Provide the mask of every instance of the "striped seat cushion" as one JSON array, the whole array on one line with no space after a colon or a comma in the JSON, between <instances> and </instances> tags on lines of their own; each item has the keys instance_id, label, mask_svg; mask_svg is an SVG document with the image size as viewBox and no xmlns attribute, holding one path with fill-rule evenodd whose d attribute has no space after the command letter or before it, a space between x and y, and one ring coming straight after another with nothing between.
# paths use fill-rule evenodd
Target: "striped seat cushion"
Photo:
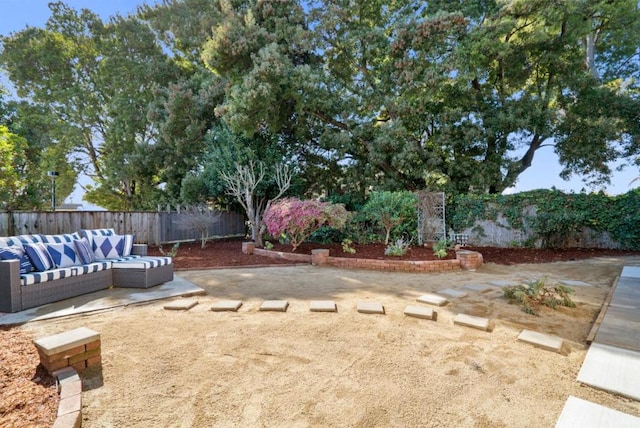
<instances>
[{"instance_id":1,"label":"striped seat cushion","mask_svg":"<svg viewBox=\"0 0 640 428\"><path fill-rule=\"evenodd\" d=\"M26 286L45 282L73 276L77 273L73 270L77 267L70 267L66 268L53 269L43 272L35 272L27 274L21 275L21 285Z\"/></svg>"},{"instance_id":2,"label":"striped seat cushion","mask_svg":"<svg viewBox=\"0 0 640 428\"><path fill-rule=\"evenodd\" d=\"M75 275L78 275L90 273L102 271L111 268L112 262L110 261L100 261L78 266L74 266L75 271L76 269Z\"/></svg>"},{"instance_id":3,"label":"striped seat cushion","mask_svg":"<svg viewBox=\"0 0 640 428\"><path fill-rule=\"evenodd\" d=\"M105 259L95 260L97 261L101 261L118 262L129 261L138 259L142 257L144 257L140 255L128 255L130 256L125 256L119 257L112 259Z\"/></svg>"},{"instance_id":4,"label":"striped seat cushion","mask_svg":"<svg viewBox=\"0 0 640 428\"><path fill-rule=\"evenodd\" d=\"M149 269L161 266L164 266L172 263L172 257L153 257L145 256L143 257L137 257L139 258L123 261L114 261L113 266L111 266L115 269Z\"/></svg>"}]
</instances>

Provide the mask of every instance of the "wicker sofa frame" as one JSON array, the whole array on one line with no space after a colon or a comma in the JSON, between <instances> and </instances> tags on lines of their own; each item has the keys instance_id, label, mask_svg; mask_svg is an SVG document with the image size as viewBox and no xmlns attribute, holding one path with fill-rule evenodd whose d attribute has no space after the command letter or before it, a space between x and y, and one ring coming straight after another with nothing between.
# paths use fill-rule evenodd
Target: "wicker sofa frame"
<instances>
[{"instance_id":1,"label":"wicker sofa frame","mask_svg":"<svg viewBox=\"0 0 640 428\"><path fill-rule=\"evenodd\" d=\"M26 286L21 285L19 269L20 262L16 260L0 261L0 312L16 312L84 294L108 288L112 285L112 273L110 269L78 275Z\"/></svg>"},{"instance_id":2,"label":"wicker sofa frame","mask_svg":"<svg viewBox=\"0 0 640 428\"><path fill-rule=\"evenodd\" d=\"M173 280L173 263L148 269L117 269L109 268L101 271L85 273L81 275L62 278L25 286L21 285L19 269L21 263L17 260L1 260L0 265L0 312L17 312L50 303L113 287L148 288ZM133 252L138 255L146 255L146 244L135 244Z\"/></svg>"},{"instance_id":3,"label":"wicker sofa frame","mask_svg":"<svg viewBox=\"0 0 640 428\"><path fill-rule=\"evenodd\" d=\"M126 288L148 288L173 280L173 274L174 270L173 263L156 267L150 269L140 268L128 268L124 269L112 268L113 282L114 286Z\"/></svg>"}]
</instances>

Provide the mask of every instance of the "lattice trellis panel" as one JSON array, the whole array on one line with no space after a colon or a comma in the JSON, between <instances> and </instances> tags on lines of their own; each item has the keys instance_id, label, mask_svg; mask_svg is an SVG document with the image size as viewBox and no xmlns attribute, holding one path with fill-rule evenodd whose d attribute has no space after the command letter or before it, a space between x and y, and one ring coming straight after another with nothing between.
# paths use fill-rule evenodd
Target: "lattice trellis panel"
<instances>
[{"instance_id":1,"label":"lattice trellis panel","mask_svg":"<svg viewBox=\"0 0 640 428\"><path fill-rule=\"evenodd\" d=\"M418 239L421 246L424 242L437 241L446 237L445 208L445 194L441 192L418 191Z\"/></svg>"}]
</instances>

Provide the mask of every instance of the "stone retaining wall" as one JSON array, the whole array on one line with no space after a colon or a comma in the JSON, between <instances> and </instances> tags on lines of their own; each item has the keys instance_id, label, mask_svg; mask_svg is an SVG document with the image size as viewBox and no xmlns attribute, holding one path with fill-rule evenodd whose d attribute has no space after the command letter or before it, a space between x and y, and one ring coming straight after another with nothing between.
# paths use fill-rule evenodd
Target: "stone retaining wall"
<instances>
[{"instance_id":1,"label":"stone retaining wall","mask_svg":"<svg viewBox=\"0 0 640 428\"><path fill-rule=\"evenodd\" d=\"M483 262L482 255L477 252L465 250L457 251L455 260L410 261L396 260L381 260L338 257L330 257L328 249L320 249L312 250L312 255L289 253L255 248L254 242L244 242L242 249L243 254L254 254L273 258L310 263L316 266L327 266L350 269L362 269L405 272L437 272L450 271L459 269L474 270L480 267Z\"/></svg>"}]
</instances>

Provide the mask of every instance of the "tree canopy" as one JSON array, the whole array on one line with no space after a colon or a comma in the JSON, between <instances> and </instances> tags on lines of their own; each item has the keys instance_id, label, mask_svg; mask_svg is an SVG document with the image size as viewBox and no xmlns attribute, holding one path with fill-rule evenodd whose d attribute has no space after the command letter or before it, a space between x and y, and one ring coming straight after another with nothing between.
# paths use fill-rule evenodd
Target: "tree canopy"
<instances>
[{"instance_id":1,"label":"tree canopy","mask_svg":"<svg viewBox=\"0 0 640 428\"><path fill-rule=\"evenodd\" d=\"M85 173L95 180L86 198L111 209L149 208L160 202L176 202L196 198L220 200L226 197L217 172L237 162L252 160L292 164L298 176L291 190L297 194L363 193L367 190L442 190L455 193L498 193L515 184L542 147L550 147L559 155L564 179L576 174L595 186L609 181L611 161L637 162L640 154L640 15L636 1L468 0L464 1L372 0L164 0L126 17L116 16L105 22L87 9L77 11L60 2L50 4L52 15L44 28L28 28L1 38L0 63L20 97L25 122L41 115L43 125L27 144L41 144L51 158L65 159L70 177ZM216 154L242 152L243 159L218 159Z\"/></svg>"}]
</instances>

